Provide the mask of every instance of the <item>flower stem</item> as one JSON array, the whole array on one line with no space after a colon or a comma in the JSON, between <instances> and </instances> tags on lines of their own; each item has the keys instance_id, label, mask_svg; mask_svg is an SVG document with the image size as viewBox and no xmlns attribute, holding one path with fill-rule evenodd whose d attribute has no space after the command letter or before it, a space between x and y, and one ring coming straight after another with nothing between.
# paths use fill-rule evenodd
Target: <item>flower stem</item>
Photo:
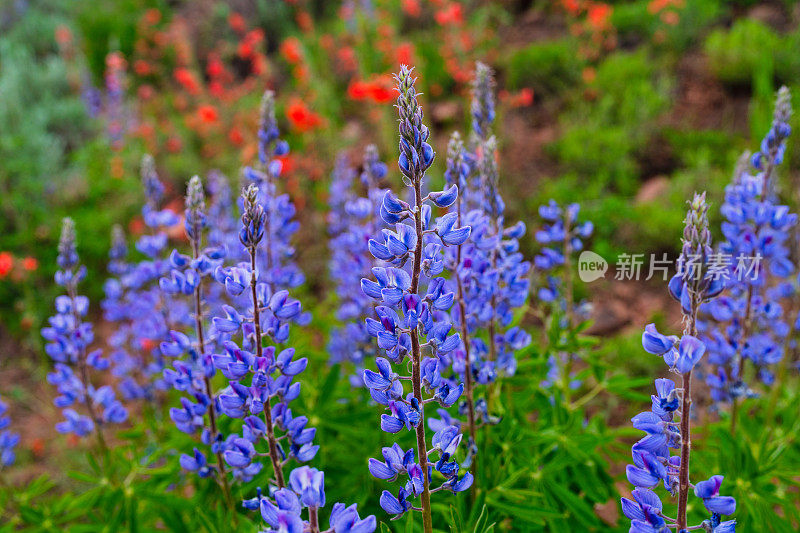
<instances>
[{"instance_id":1,"label":"flower stem","mask_svg":"<svg viewBox=\"0 0 800 533\"><path fill-rule=\"evenodd\" d=\"M320 531L319 526L318 509L315 507L309 507L309 519L310 533L319 533Z\"/></svg>"},{"instance_id":2,"label":"flower stem","mask_svg":"<svg viewBox=\"0 0 800 533\"><path fill-rule=\"evenodd\" d=\"M567 330L571 334L574 320L573 299L573 283L571 258L572 248L569 235L571 230L570 225L570 216L568 208L564 215L564 228L565 236L563 248L564 264L565 306L565 315L567 322ZM570 406L570 383L574 357L572 353L566 352L566 359L563 370L562 383L562 391L565 406Z\"/></svg>"},{"instance_id":3,"label":"flower stem","mask_svg":"<svg viewBox=\"0 0 800 533\"><path fill-rule=\"evenodd\" d=\"M106 457L108 450L104 437L102 429L102 418L99 417L94 407L93 401L89 395L89 389L92 385L88 373L88 367L86 359L86 349L82 345L78 354L77 360L80 376L84 390L84 402L90 417L92 419L98 444L98 448L102 456ZM66 287L68 295L71 301L71 306L75 327L81 324L81 318L78 312L76 303L77 293L77 289L74 282L70 282Z\"/></svg>"},{"instance_id":4,"label":"flower stem","mask_svg":"<svg viewBox=\"0 0 800 533\"><path fill-rule=\"evenodd\" d=\"M430 481L428 473L427 444L426 445L424 410L421 381L421 351L419 339L419 328L417 324L411 332L412 352L412 380L413 394L419 403L420 420L416 428L416 433L419 461L423 474L423 490L421 497L424 533L432 533L432 523L430 493ZM414 214L417 239L415 250L410 292L414 294L418 292L423 244L422 210L422 199L420 179L414 179L414 186L416 206Z\"/></svg>"},{"instance_id":5,"label":"flower stem","mask_svg":"<svg viewBox=\"0 0 800 533\"><path fill-rule=\"evenodd\" d=\"M692 372L690 371L682 375L683 389L683 397L681 411L680 431L682 436L681 443L679 482L679 492L677 526L678 530L686 527L687 523L686 515L689 487L689 465L691 446L691 442L690 411L692 402L691 395L691 384Z\"/></svg>"},{"instance_id":6,"label":"flower stem","mask_svg":"<svg viewBox=\"0 0 800 533\"><path fill-rule=\"evenodd\" d=\"M679 491L677 521L677 530L685 529L687 525L687 505L690 486L691 423L692 387L692 370L682 375L683 396L682 401L680 426L681 442L679 480ZM698 293L692 292L691 313L686 317L688 321L684 334L697 336L696 319L699 303Z\"/></svg>"},{"instance_id":7,"label":"flower stem","mask_svg":"<svg viewBox=\"0 0 800 533\"><path fill-rule=\"evenodd\" d=\"M271 412L272 407L271 402L271 397L268 397L264 409L264 414L266 429L266 433L269 449L269 454L278 487L280 489L285 487L285 483L281 461L278 456L277 445ZM261 305L258 299L256 285L256 247L254 246L249 249L251 264L251 295L253 303L255 337L254 341L256 348L256 354L259 359L263 356L263 349L261 337L260 311L259 310Z\"/></svg>"},{"instance_id":8,"label":"flower stem","mask_svg":"<svg viewBox=\"0 0 800 533\"><path fill-rule=\"evenodd\" d=\"M461 335L464 348L465 361L464 366L466 400L468 411L468 427L469 435L474 444L476 441L476 428L474 402L471 359L469 336L467 325L467 318L466 307L464 299L463 282L458 272L459 267L462 259L462 245L458 245L457 250L457 262L455 270L455 276L457 283L457 289L459 312ZM458 227L461 227L461 199L459 195L457 203L458 223ZM477 469L477 457L473 457L470 470L474 475Z\"/></svg>"},{"instance_id":9,"label":"flower stem","mask_svg":"<svg viewBox=\"0 0 800 533\"><path fill-rule=\"evenodd\" d=\"M743 376L745 359L742 353L742 349L750 334L752 319L752 302L754 289L752 283L748 288L745 313L743 324L742 333L734 362L738 367L738 373L736 377L739 380L743 380ZM732 398L732 404L730 430L731 435L735 437L738 416L739 404L738 397Z\"/></svg>"},{"instance_id":10,"label":"flower stem","mask_svg":"<svg viewBox=\"0 0 800 533\"><path fill-rule=\"evenodd\" d=\"M195 324L198 342L198 353L201 358L205 353L205 343L203 322L202 299L202 277L201 277L194 291L194 306ZM232 512L235 509L227 476L227 472L221 451L218 449L216 453L217 465L219 472L219 482L222 488L227 505ZM209 423L212 436L212 442L216 441L218 434L215 400L211 383L208 376L204 374L204 381L205 393L209 399ZM192 248L194 260L198 258L200 254L200 244L199 240L200 228L198 224L195 224L194 233L197 237L192 240Z\"/></svg>"}]
</instances>

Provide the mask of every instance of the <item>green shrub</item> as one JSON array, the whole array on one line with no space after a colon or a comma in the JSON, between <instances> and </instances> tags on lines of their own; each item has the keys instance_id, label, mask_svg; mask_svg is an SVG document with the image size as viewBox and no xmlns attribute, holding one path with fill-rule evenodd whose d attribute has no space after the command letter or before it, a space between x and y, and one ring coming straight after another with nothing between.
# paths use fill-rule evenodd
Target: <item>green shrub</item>
<instances>
[{"instance_id":1,"label":"green shrub","mask_svg":"<svg viewBox=\"0 0 800 533\"><path fill-rule=\"evenodd\" d=\"M130 208L120 208L118 192L126 185L138 188L137 180L122 181L109 178L109 146L87 116L84 104L69 83L68 67L58 54L54 38L55 28L66 20L59 10L48 3L43 7L31 7L0 38L0 185L0 251L8 251L17 257L32 256L39 260L39 269L20 284L4 280L0 289L0 299L5 303L0 314L5 326L18 333L21 318L32 318L32 338L39 339L36 320L50 310L53 292L52 274L55 269L55 251L61 217L69 215L75 218L79 233L79 250L88 266L97 273L104 272L111 223L129 219L132 214ZM102 290L100 283L87 288L92 296L98 297Z\"/></svg>"},{"instance_id":2,"label":"green shrub","mask_svg":"<svg viewBox=\"0 0 800 533\"><path fill-rule=\"evenodd\" d=\"M564 132L561 139L552 146L554 153L568 169L586 177L603 189L632 195L636 190L639 173L638 154L655 136L655 121L668 105L667 93L670 83L661 77L646 54L642 52L632 53L618 52L605 60L599 67L592 88L598 94L595 99L578 101L570 110L563 114L560 120Z\"/></svg>"},{"instance_id":3,"label":"green shrub","mask_svg":"<svg viewBox=\"0 0 800 533\"><path fill-rule=\"evenodd\" d=\"M794 32L783 37L760 21L745 18L737 20L729 30L719 29L710 34L705 43L705 51L709 58L711 69L722 82L734 86L751 86L754 78L765 73L782 83L786 83L800 79L800 58L795 51L800 44L800 32Z\"/></svg>"},{"instance_id":4,"label":"green shrub","mask_svg":"<svg viewBox=\"0 0 800 533\"><path fill-rule=\"evenodd\" d=\"M612 17L612 23L617 31L621 44L640 43L653 40L657 32L663 33L663 37L659 41L660 48L666 52L678 53L687 49L696 44L706 29L719 20L725 10L725 3L720 0L695 0L684 3L683 7L674 11L678 14L677 24L673 25L666 24L661 18L661 13L650 13L649 8L651 1L640 1L615 5Z\"/></svg>"},{"instance_id":5,"label":"green shrub","mask_svg":"<svg viewBox=\"0 0 800 533\"><path fill-rule=\"evenodd\" d=\"M579 82L582 68L584 63L578 56L577 43L572 40L562 40L533 44L515 51L507 59L508 88L515 90L530 86L539 94L555 94L570 88Z\"/></svg>"}]
</instances>

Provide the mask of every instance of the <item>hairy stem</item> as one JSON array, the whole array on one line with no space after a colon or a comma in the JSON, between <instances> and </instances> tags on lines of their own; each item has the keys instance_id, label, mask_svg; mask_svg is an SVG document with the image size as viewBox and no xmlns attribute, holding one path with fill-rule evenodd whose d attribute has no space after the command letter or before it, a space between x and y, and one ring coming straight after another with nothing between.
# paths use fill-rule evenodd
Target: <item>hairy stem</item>
<instances>
[{"instance_id":1,"label":"hairy stem","mask_svg":"<svg viewBox=\"0 0 800 533\"><path fill-rule=\"evenodd\" d=\"M319 533L320 531L319 526L318 509L315 507L309 507L309 519L310 533Z\"/></svg>"},{"instance_id":2,"label":"hairy stem","mask_svg":"<svg viewBox=\"0 0 800 533\"><path fill-rule=\"evenodd\" d=\"M198 353L201 358L205 353L205 342L203 320L202 299L202 277L201 277L194 292L194 308L195 324L198 342ZM216 408L212 385L208 376L204 374L204 381L205 393L208 397L210 403L208 408L210 429L212 436L212 442L216 442L218 432L216 414ZM221 450L218 449L216 453L217 465L219 472L219 482L222 487L226 501L230 509L234 509L230 488L227 477L227 472ZM200 247L199 238L201 229L197 223L193 229L195 237L192 241L193 258L198 259L200 252Z\"/></svg>"},{"instance_id":3,"label":"hairy stem","mask_svg":"<svg viewBox=\"0 0 800 533\"><path fill-rule=\"evenodd\" d=\"M691 417L692 393L691 389L692 383L692 370L682 375L682 383L683 391L680 426L681 442L679 478L679 491L677 521L677 531L687 527L687 504L690 485L691 424ZM696 320L697 312L700 302L696 293L692 291L691 313L687 316L688 320L685 333L697 337Z\"/></svg>"},{"instance_id":4,"label":"hairy stem","mask_svg":"<svg viewBox=\"0 0 800 533\"><path fill-rule=\"evenodd\" d=\"M79 350L77 361L79 371L84 390L84 402L87 408L89 415L93 422L99 449L102 455L105 456L108 450L104 437L102 429L102 418L99 417L94 407L93 401L89 396L89 389L92 385L89 377L85 346ZM76 303L77 293L77 289L74 282L67 283L67 292L71 302L71 308L75 327L78 327L82 320L78 312Z\"/></svg>"},{"instance_id":5,"label":"hairy stem","mask_svg":"<svg viewBox=\"0 0 800 533\"><path fill-rule=\"evenodd\" d=\"M565 301L565 312L568 332L572 331L574 321L573 294L573 284L571 258L572 248L569 236L571 230L570 223L570 216L567 209L564 216L564 226L565 238L563 247L564 265ZM570 401L570 381L574 358L573 353L566 353L567 359L564 366L562 380L562 388L565 405L569 405Z\"/></svg>"},{"instance_id":6,"label":"hairy stem","mask_svg":"<svg viewBox=\"0 0 800 533\"><path fill-rule=\"evenodd\" d=\"M269 454L276 480L279 489L285 487L285 483L281 461L278 455L278 448L276 440L271 412L272 407L271 402L271 397L268 397L264 408L264 415L266 427L266 436L269 448ZM254 246L249 249L251 262L251 294L254 311L254 319L256 355L259 358L263 357L262 334L260 320L260 310L261 304L258 300L256 285L256 247Z\"/></svg>"},{"instance_id":7,"label":"hairy stem","mask_svg":"<svg viewBox=\"0 0 800 533\"><path fill-rule=\"evenodd\" d=\"M467 324L467 316L464 298L463 281L458 273L458 269L462 260L462 249L463 245L458 245L457 250L455 276L457 283L457 289L460 323L461 336L464 348L465 360L465 385L466 399L468 410L468 425L469 435L473 442L476 442L476 428L473 387L470 346ZM459 196L457 203L458 227L461 227L461 200ZM472 464L470 470L474 474L477 468L477 458L473 458Z\"/></svg>"},{"instance_id":8,"label":"hairy stem","mask_svg":"<svg viewBox=\"0 0 800 533\"><path fill-rule=\"evenodd\" d=\"M424 409L421 380L421 351L419 339L419 328L417 324L411 332L412 352L412 380L413 394L419 404L420 420L416 428L416 433L419 461L423 474L423 491L421 497L423 520L423 528L425 533L432 533L432 523L430 493L430 480L428 474L427 448L425 430ZM414 294L418 293L423 243L422 210L422 199L420 179L414 179L414 185L416 205L414 214L417 239L415 250L410 292Z\"/></svg>"},{"instance_id":9,"label":"hairy stem","mask_svg":"<svg viewBox=\"0 0 800 533\"><path fill-rule=\"evenodd\" d=\"M754 289L752 284L748 286L748 290L745 313L742 330L742 333L735 357L734 362L737 366L738 370L737 379L742 380L745 367L745 359L742 353L742 349L750 333L752 325L752 302ZM735 437L738 416L739 404L738 397L732 398L732 404L730 430L731 435Z\"/></svg>"}]
</instances>

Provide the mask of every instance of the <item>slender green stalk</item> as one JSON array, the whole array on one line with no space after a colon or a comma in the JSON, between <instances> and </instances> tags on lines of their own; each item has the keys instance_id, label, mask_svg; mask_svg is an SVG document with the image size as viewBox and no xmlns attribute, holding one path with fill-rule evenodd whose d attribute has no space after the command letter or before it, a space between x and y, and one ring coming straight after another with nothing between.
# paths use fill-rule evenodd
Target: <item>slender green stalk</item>
<instances>
[{"instance_id":1,"label":"slender green stalk","mask_svg":"<svg viewBox=\"0 0 800 533\"><path fill-rule=\"evenodd\" d=\"M430 496L430 481L428 473L427 443L425 433L424 400L422 395L421 374L421 351L419 339L419 328L417 324L411 332L412 352L412 380L413 394L419 404L420 420L416 428L416 435L419 460L419 464L423 473L423 491L421 495L421 502L423 518L423 528L425 533L433 533ZM414 180L414 187L416 204L414 214L417 239L415 249L410 291L413 295L418 292L423 245L422 202L421 184L419 178Z\"/></svg>"},{"instance_id":2,"label":"slender green stalk","mask_svg":"<svg viewBox=\"0 0 800 533\"><path fill-rule=\"evenodd\" d=\"M202 356L205 352L205 343L203 319L202 300L202 277L196 287L194 293L194 307L195 325L198 341L198 353ZM216 451L217 466L219 471L219 483L222 488L227 505L232 512L235 509L227 476L227 470L220 450ZM212 439L216 439L218 432L216 413L213 390L210 380L207 376L204 376L204 381L205 393L211 401L208 409L210 430L212 435ZM200 254L200 233L201 229L197 223L193 229L196 238L192 239L192 248L193 258L197 259Z\"/></svg>"},{"instance_id":3,"label":"slender green stalk","mask_svg":"<svg viewBox=\"0 0 800 533\"><path fill-rule=\"evenodd\" d=\"M271 412L272 408L271 401L271 397L268 397L263 411L266 425L266 436L269 448L269 454L276 480L277 485L279 489L285 487L285 482L281 460L278 455L277 441L274 432L273 422ZM259 358L263 357L262 334L260 320L260 311L261 303L258 299L256 287L256 247L254 246L249 249L251 264L251 294L254 311L254 319L256 355Z\"/></svg>"}]
</instances>

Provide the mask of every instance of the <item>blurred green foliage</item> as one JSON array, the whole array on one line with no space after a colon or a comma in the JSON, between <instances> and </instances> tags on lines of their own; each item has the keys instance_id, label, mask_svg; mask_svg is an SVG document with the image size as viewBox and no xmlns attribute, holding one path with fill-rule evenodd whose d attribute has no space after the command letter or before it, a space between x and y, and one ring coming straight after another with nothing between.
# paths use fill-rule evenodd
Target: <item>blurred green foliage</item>
<instances>
[{"instance_id":1,"label":"blurred green foliage","mask_svg":"<svg viewBox=\"0 0 800 533\"><path fill-rule=\"evenodd\" d=\"M781 35L762 22L754 19L743 18L735 21L731 28L714 30L705 41L704 49L709 58L711 69L720 80L733 86L750 86L753 82L754 78L764 73L782 83L796 82L800 77L800 58L796 52L800 42L800 33L796 30L785 35Z\"/></svg>"},{"instance_id":2,"label":"blurred green foliage","mask_svg":"<svg viewBox=\"0 0 800 533\"><path fill-rule=\"evenodd\" d=\"M573 38L532 44L513 51L508 57L506 67L508 71L508 88L516 90L527 87L533 88L536 94L546 97L573 89L580 82L581 70L585 63L578 55L578 47Z\"/></svg>"},{"instance_id":3,"label":"blurred green foliage","mask_svg":"<svg viewBox=\"0 0 800 533\"><path fill-rule=\"evenodd\" d=\"M670 79L657 70L645 50L633 53L619 52L610 56L598 66L595 80L588 89L596 96L589 98L581 98L559 118L563 128L562 138L554 144L554 152L568 170L573 171L586 179L589 190L615 192L628 195L636 191L638 178L643 170L637 156L648 144L654 141L654 124L659 115L667 109Z\"/></svg>"},{"instance_id":4,"label":"blurred green foliage","mask_svg":"<svg viewBox=\"0 0 800 533\"><path fill-rule=\"evenodd\" d=\"M54 289L52 281L60 219L68 215L75 219L80 231L80 249L86 263L93 269L104 269L110 223L130 219L132 204L118 204L125 199L123 192L131 183L110 179L108 167L109 154L108 143L98 134L100 130L88 117L80 95L70 83L74 78L59 53L54 37L57 27L69 21L64 2L46 1L28 5L21 3L1 7L7 26L0 39L0 193L0 251L9 251L17 257L32 256L39 261L39 272L30 274L28 283L0 283L0 297L5 304L0 311L5 328L24 335L23 326L32 333L29 339L38 340L38 323L50 307ZM88 287L89 294L97 298L101 292L100 284Z\"/></svg>"}]
</instances>

